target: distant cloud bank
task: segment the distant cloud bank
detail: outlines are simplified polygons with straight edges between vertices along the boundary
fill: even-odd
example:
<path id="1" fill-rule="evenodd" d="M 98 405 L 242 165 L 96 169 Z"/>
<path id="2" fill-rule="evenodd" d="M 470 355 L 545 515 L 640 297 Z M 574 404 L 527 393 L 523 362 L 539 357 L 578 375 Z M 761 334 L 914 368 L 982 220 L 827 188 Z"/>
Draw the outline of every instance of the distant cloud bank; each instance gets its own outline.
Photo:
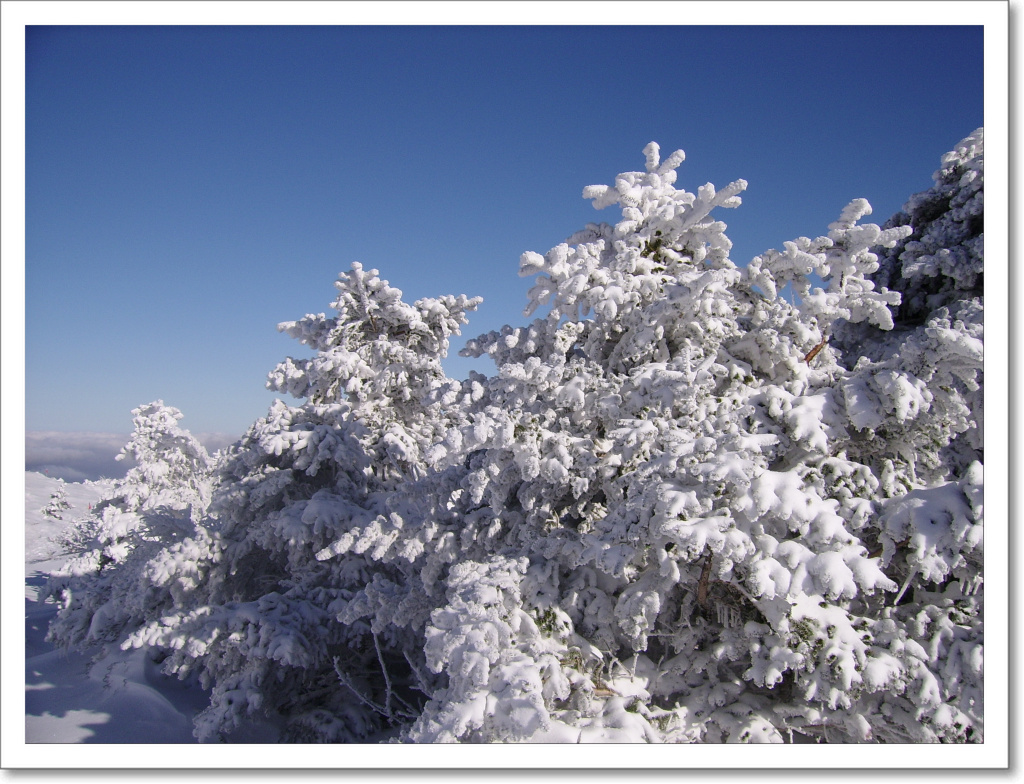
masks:
<path id="1" fill-rule="evenodd" d="M 116 461 L 116 456 L 129 439 L 130 434 L 76 432 L 32 431 L 26 433 L 26 470 L 42 473 L 71 482 L 123 477 L 134 464 L 132 460 Z M 223 433 L 196 433 L 195 437 L 212 453 L 238 440 L 236 436 Z"/>
<path id="2" fill-rule="evenodd" d="M 116 461 L 115 457 L 128 440 L 128 434 L 75 432 L 32 431 L 26 433 L 26 470 L 39 472 L 74 482 L 104 477 L 115 478 L 123 477 L 131 465 L 131 461 Z"/>
<path id="3" fill-rule="evenodd" d="M 193 434 L 203 445 L 212 456 L 214 452 L 227 447 L 239 440 L 240 436 L 217 432 L 199 432 Z"/>

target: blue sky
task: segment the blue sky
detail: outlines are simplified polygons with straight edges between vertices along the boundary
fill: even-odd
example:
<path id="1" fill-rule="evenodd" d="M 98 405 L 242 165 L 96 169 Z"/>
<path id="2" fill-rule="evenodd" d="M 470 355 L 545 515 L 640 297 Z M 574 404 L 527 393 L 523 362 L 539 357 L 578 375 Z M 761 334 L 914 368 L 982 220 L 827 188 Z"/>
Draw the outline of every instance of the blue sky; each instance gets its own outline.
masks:
<path id="1" fill-rule="evenodd" d="M 26 32 L 26 259 L 25 266 L 26 430 L 129 432 L 132 408 L 158 398 L 183 410 L 189 430 L 239 435 L 274 399 L 263 387 L 266 374 L 286 355 L 305 355 L 301 346 L 276 331 L 276 323 L 330 310 L 336 276 L 354 260 L 377 269 L 408 298 L 463 293 L 485 298 L 462 338 L 527 321 L 521 314 L 530 282 L 517 276 L 522 251 L 544 252 L 592 220 L 616 220 L 612 211 L 597 212 L 579 195 L 585 185 L 611 182 L 620 171 L 642 169 L 645 143 L 687 151 L 676 187 L 749 180 L 741 208 L 722 212 L 737 264 L 796 235 L 820 235 L 852 198 L 867 197 L 880 224 L 913 193 L 928 188 L 942 154 L 984 122 L 981 27 L 32 27 Z M 455 358 L 446 365 L 452 375 L 489 367 Z"/>

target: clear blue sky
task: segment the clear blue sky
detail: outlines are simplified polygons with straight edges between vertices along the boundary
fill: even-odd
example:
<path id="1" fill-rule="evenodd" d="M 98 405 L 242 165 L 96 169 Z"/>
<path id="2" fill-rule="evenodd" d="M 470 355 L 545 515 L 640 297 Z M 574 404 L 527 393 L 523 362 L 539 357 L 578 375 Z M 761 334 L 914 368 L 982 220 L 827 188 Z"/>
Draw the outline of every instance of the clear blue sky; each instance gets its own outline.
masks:
<path id="1" fill-rule="evenodd" d="M 650 141 L 687 151 L 676 185 L 692 191 L 709 180 L 720 187 L 741 176 L 750 183 L 739 209 L 723 211 L 737 264 L 794 236 L 822 234 L 851 198 L 867 197 L 880 224 L 913 193 L 928 188 L 942 153 L 983 123 L 981 27 L 681 27 L 33 27 L 26 35 L 26 430 L 129 432 L 131 408 L 158 398 L 183 410 L 188 429 L 240 434 L 274 399 L 263 387 L 267 372 L 288 354 L 304 356 L 301 345 L 276 332 L 276 323 L 330 310 L 336 276 L 354 260 L 377 269 L 408 298 L 465 292 L 485 299 L 462 338 L 526 321 L 521 314 L 530 282 L 516 275 L 522 251 L 544 252 L 591 221 L 617 219 L 580 198 L 582 188 L 643 167 L 642 148 Z M 462 376 L 472 364 L 455 358 L 446 367 Z"/>

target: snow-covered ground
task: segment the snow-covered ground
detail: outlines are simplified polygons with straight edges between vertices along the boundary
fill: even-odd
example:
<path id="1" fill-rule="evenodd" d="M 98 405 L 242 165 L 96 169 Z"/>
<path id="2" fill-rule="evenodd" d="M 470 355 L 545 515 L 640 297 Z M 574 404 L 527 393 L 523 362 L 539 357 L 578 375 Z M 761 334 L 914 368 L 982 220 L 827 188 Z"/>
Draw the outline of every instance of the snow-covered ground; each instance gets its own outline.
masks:
<path id="1" fill-rule="evenodd" d="M 57 612 L 57 605 L 42 600 L 42 593 L 48 574 L 62 563 L 66 552 L 55 539 L 78 519 L 85 518 L 110 485 L 103 483 L 65 483 L 68 507 L 57 520 L 42 513 L 61 481 L 38 473 L 25 472 L 26 523 L 25 600 L 26 648 L 25 694 L 26 736 L 27 743 L 193 743 L 192 716 L 206 704 L 206 696 L 196 687 L 190 687 L 160 673 L 158 667 L 141 651 L 126 653 L 117 650 L 94 662 L 85 655 L 58 650 L 45 640 L 49 622 Z"/>

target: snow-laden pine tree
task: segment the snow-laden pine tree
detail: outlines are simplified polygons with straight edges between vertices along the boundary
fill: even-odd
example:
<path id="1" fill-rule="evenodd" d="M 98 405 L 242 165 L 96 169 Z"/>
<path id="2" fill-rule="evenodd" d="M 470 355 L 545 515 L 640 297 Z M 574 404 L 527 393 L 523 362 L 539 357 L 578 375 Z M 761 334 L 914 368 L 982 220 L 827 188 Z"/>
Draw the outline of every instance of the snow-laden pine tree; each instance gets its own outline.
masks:
<path id="1" fill-rule="evenodd" d="M 455 424 L 446 412 L 447 401 L 459 384 L 446 380 L 441 364 L 449 340 L 480 301 L 463 296 L 420 299 L 411 305 L 375 271 L 355 264 L 339 278 L 333 316 L 311 315 L 278 328 L 315 350 L 312 359 L 286 359 L 270 376 L 268 387 L 302 399 L 297 407 L 278 401 L 220 461 L 216 496 L 196 535 L 148 560 L 144 568 L 149 583 L 174 596 L 174 611 L 151 615 L 124 641 L 124 646 L 153 646 L 166 652 L 165 669 L 182 677 L 194 675 L 212 691 L 210 707 L 197 719 L 196 734 L 202 741 L 224 738 L 253 720 L 272 721 L 285 741 L 352 741 L 413 720 L 422 701 L 411 668 L 424 669 L 421 636 L 339 622 L 337 615 L 355 594 L 376 579 L 404 580 L 401 566 L 377 565 L 378 551 L 358 547 L 346 558 L 319 562 L 315 554 L 353 531 L 378 525 L 390 494 L 427 472 L 422 454 Z"/>
<path id="2" fill-rule="evenodd" d="M 65 481 L 61 479 L 55 489 L 51 494 L 50 499 L 46 506 L 41 510 L 43 514 L 58 520 L 62 519 L 62 513 L 71 507 L 67 498 Z"/>
<path id="3" fill-rule="evenodd" d="M 158 400 L 132 410 L 134 430 L 128 442 L 115 459 L 119 461 L 131 458 L 135 463 L 122 479 L 117 480 L 108 502 L 127 511 L 146 511 L 162 509 L 181 511 L 195 520 L 203 515 L 211 500 L 213 461 L 201 443 L 177 422 L 183 418 L 181 411 Z"/>
<path id="4" fill-rule="evenodd" d="M 338 741 L 395 735 L 404 741 L 587 741 L 779 742 L 797 735 L 833 741 L 976 741 L 982 739 L 981 196 L 983 160 L 980 129 L 944 159 L 934 185 L 883 228 L 860 220 L 871 210 L 862 199 L 847 205 L 822 237 L 796 239 L 737 268 L 717 209 L 737 206 L 745 182 L 688 192 L 674 187 L 681 151 L 662 161 L 656 144 L 646 147 L 646 168 L 583 191 L 597 208 L 619 207 L 617 223 L 590 225 L 544 255 L 524 253 L 520 273 L 536 277 L 527 312 L 542 314 L 526 327 L 506 328 L 469 342 L 467 354 L 491 356 L 497 371 L 458 383 L 445 378 L 439 360 L 476 300 L 448 297 L 405 305 L 399 292 L 359 265 L 340 277 L 335 317 L 313 316 L 281 327 L 316 351 L 310 360 L 286 360 L 271 376 L 271 387 L 304 399 L 296 408 L 278 402 L 221 461 L 216 498 L 192 535 L 147 557 L 137 592 L 156 591 L 155 611 L 119 631 L 123 646 L 153 646 L 166 654 L 167 671 L 198 676 L 212 689 L 211 706 L 197 721 L 197 736 L 212 740 L 261 717 L 279 722 L 284 740 Z M 790 283 L 801 300 L 793 306 L 778 295 Z"/>
<path id="5" fill-rule="evenodd" d="M 126 630 L 174 604 L 174 599 L 147 584 L 146 562 L 196 532 L 196 522 L 204 516 L 212 495 L 214 462 L 200 442 L 178 425 L 183 413 L 159 400 L 132 410 L 134 431 L 116 460 L 133 459 L 135 463 L 96 506 L 91 517 L 76 522 L 73 530 L 64 535 L 64 541 L 80 550 L 62 566 L 50 582 L 49 592 L 61 600 L 62 610 L 51 627 L 50 638 L 66 646 L 119 642 Z"/>
<path id="6" fill-rule="evenodd" d="M 619 206 L 620 222 L 589 226 L 546 254 L 524 253 L 520 273 L 537 276 L 528 312 L 546 307 L 546 317 L 471 341 L 468 354 L 492 356 L 498 373 L 464 384 L 460 423 L 427 454 L 435 474 L 392 495 L 388 515 L 349 532 L 318 557 L 343 557 L 358 548 L 419 577 L 399 583 L 375 577 L 339 615 L 348 624 L 366 617 L 378 631 L 424 625 L 428 669 L 441 677 L 419 719 L 402 736 L 408 740 L 580 740 L 779 741 L 800 734 L 839 742 L 981 739 L 981 455 L 968 451 L 980 423 L 981 299 L 941 280 L 930 287 L 959 302 L 955 316 L 940 310 L 913 335 L 892 317 L 902 294 L 876 282 L 880 254 L 899 254 L 906 277 L 921 269 L 921 246 L 941 254 L 938 227 L 915 245 L 906 219 L 884 228 L 860 221 L 871 209 L 863 199 L 849 204 L 823 237 L 797 239 L 739 269 L 728 257 L 730 243 L 712 209 L 738 206 L 742 180 L 718 192 L 710 183 L 693 194 L 674 187 L 681 151 L 663 161 L 652 143 L 645 171 L 621 174 L 612 185 L 585 189 L 597 208 Z M 946 159 L 937 187 L 952 209 L 980 205 L 980 132 Z M 868 342 L 830 345 L 833 332 L 857 332 Z M 790 282 L 801 299 L 794 307 L 777 295 Z M 828 287 L 811 289 L 814 272 Z"/>

